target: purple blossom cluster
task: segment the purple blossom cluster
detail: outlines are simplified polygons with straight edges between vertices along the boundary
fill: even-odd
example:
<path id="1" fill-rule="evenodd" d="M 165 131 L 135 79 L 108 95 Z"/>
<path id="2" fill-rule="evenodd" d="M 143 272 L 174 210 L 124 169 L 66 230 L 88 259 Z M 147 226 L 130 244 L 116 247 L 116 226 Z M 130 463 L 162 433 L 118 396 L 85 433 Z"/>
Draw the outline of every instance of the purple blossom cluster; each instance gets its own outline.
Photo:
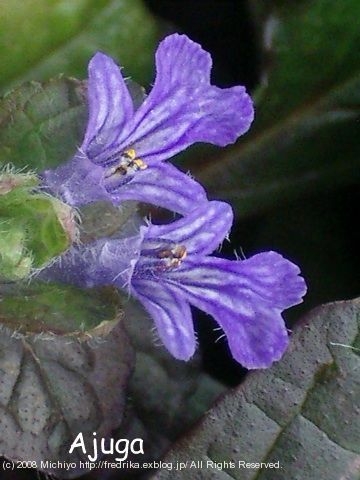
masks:
<path id="1" fill-rule="evenodd" d="M 125 290 L 140 301 L 153 319 L 162 342 L 175 358 L 187 361 L 194 353 L 196 345 L 191 309 L 191 304 L 213 316 L 225 333 L 233 357 L 247 368 L 265 368 L 282 357 L 288 343 L 288 336 L 282 315 L 284 310 L 301 302 L 306 286 L 298 267 L 275 252 L 263 252 L 245 260 L 229 260 L 212 255 L 229 233 L 233 220 L 232 208 L 224 202 L 209 201 L 204 188 L 191 177 L 164 161 L 196 142 L 206 142 L 221 146 L 232 143 L 250 127 L 254 116 L 252 101 L 243 86 L 221 89 L 210 84 L 211 56 L 184 35 L 173 34 L 161 42 L 156 53 L 156 77 L 152 90 L 136 110 L 120 69 L 111 58 L 99 52 L 90 60 L 88 87 L 89 118 L 83 142 L 77 153 L 70 161 L 54 170 L 47 170 L 42 175 L 44 185 L 68 204 L 78 206 L 104 199 L 116 205 L 126 200 L 135 200 L 163 207 L 178 214 L 178 218 L 168 225 L 155 225 L 146 220 L 136 231 L 126 227 L 113 238 L 103 238 L 88 244 L 74 246 L 42 275 L 49 279 L 63 281 L 86 287 L 111 284 Z"/>

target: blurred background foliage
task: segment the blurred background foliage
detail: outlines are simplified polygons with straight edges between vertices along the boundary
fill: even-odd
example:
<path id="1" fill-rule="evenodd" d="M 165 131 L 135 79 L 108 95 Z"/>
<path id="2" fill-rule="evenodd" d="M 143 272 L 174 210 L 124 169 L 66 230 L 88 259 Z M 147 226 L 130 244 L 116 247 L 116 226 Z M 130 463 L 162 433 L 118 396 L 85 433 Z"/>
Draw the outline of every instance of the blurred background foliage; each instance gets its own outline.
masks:
<path id="1" fill-rule="evenodd" d="M 359 110 L 360 86 L 359 31 L 360 3 L 356 0 L 341 1 L 325 0 L 293 2 L 289 1 L 235 0 L 196 2 L 189 0 L 26 0 L 15 6 L 11 0 L 2 0 L 0 15 L 0 56 L 2 68 L 0 89 L 4 93 L 25 80 L 44 80 L 61 74 L 85 79 L 87 62 L 95 51 L 102 50 L 116 58 L 127 76 L 148 88 L 154 74 L 153 54 L 160 39 L 172 31 L 184 32 L 212 53 L 213 61 L 213 83 L 223 87 L 245 84 L 255 97 L 257 115 L 251 131 L 233 146 L 223 149 L 200 145 L 179 156 L 178 165 L 189 170 L 209 189 L 210 197 L 230 201 L 238 217 L 231 236 L 232 243 L 223 247 L 230 256 L 235 248 L 247 256 L 262 250 L 278 250 L 301 266 L 310 289 L 304 304 L 290 312 L 290 322 L 315 305 L 328 301 L 354 297 L 358 292 L 359 255 L 357 251 L 359 236 L 355 221 L 359 216 Z M 225 343 L 219 342 L 214 348 L 214 322 L 202 315 L 197 321 L 205 356 L 205 368 L 224 379 L 223 361 L 227 368 L 227 381 L 237 383 L 240 369 L 230 361 Z M 1 160 L 5 161 L 9 150 L 2 150 Z M 49 108 L 56 108 L 52 100 L 48 102 Z M 55 154 L 56 160 L 62 155 L 58 150 Z"/>
<path id="2" fill-rule="evenodd" d="M 156 20 L 148 13 L 141 0 L 26 0 L 15 6 L 11 0 L 2 0 L 0 16 L 0 38 L 2 69 L 0 85 L 4 92 L 8 87 L 29 79 L 44 80 L 60 73 L 85 79 L 88 60 L 97 50 L 101 50 L 121 60 L 121 64 L 141 83 L 146 82 L 151 78 L 152 54 L 158 38 L 159 30 Z"/>

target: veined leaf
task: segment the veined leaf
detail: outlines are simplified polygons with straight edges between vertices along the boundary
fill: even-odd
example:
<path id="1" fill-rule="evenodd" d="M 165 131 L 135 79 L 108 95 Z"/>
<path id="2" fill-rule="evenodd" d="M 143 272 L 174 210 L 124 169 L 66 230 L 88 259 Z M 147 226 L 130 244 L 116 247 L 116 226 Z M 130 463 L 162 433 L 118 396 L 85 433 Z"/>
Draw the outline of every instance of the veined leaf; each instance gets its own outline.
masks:
<path id="1" fill-rule="evenodd" d="M 11 92 L 3 98 L 0 104 L 0 165 L 13 164 L 17 168 L 27 167 L 38 172 L 46 167 L 50 168 L 64 162 L 74 154 L 81 141 L 86 120 L 85 98 L 85 88 L 83 83 L 75 80 L 58 78 L 43 85 L 37 82 L 27 83 Z"/>
<path id="2" fill-rule="evenodd" d="M 164 458 L 163 462 L 187 462 L 188 467 L 193 462 L 203 461 L 202 468 L 187 469 L 179 472 L 164 470 L 153 476 L 153 480 L 174 479 L 183 479 L 185 471 L 188 479 L 232 478 L 242 480 L 315 480 L 319 478 L 357 480 L 360 472 L 360 446 L 359 442 L 360 422 L 359 412 L 360 388 L 359 376 L 360 366 L 359 344 L 360 304 L 359 299 L 324 305 L 312 311 L 297 328 L 291 339 L 290 348 L 281 361 L 268 370 L 255 372 L 249 375 L 238 388 L 224 397 L 206 414 L 201 422 L 188 436 L 183 438 Z M 246 467 L 240 462 L 257 463 L 279 463 L 277 468 Z M 231 461 L 235 467 L 229 466 Z"/>
<path id="3" fill-rule="evenodd" d="M 88 453 L 93 453 L 93 431 L 101 438 L 109 436 L 112 430 L 122 424 L 126 395 L 126 387 L 134 359 L 128 338 L 119 321 L 119 312 L 113 317 L 103 314 L 111 309 L 109 304 L 105 309 L 103 301 L 87 292 L 87 302 L 82 304 L 79 295 L 72 297 L 68 294 L 61 296 L 58 291 L 53 295 L 38 294 L 37 299 L 31 294 L 29 299 L 13 299 L 15 303 L 10 306 L 11 296 L 6 296 L 1 303 L 1 320 L 6 314 L 8 327 L 1 326 L 0 337 L 0 408 L 1 412 L 0 421 L 1 438 L 0 443 L 0 454 L 10 459 L 36 462 L 38 469 L 62 478 L 72 478 L 86 473 L 86 467 L 80 465 L 79 461 L 89 461 L 88 457 L 78 448 L 69 454 L 70 446 L 81 431 Z M 55 324 L 60 320 L 61 331 L 81 316 L 84 321 L 104 319 L 100 325 L 86 332 L 81 331 L 71 334 L 55 335 L 51 327 L 39 334 L 29 333 L 26 322 L 34 326 L 35 322 Z M 73 463 L 72 469 L 68 470 L 60 463 L 58 468 L 52 466 L 58 462 Z M 3 305 L 5 299 L 7 307 Z"/>

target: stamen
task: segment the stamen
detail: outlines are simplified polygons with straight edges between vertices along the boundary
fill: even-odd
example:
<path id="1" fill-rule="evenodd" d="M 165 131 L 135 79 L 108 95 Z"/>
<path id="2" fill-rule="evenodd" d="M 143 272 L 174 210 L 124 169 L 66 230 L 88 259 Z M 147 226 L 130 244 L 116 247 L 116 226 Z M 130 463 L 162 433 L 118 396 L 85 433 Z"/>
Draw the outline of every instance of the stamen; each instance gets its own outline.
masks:
<path id="1" fill-rule="evenodd" d="M 138 168 L 136 169 L 142 170 L 146 169 L 148 166 L 143 160 L 139 159 L 135 159 L 133 162 L 133 164 Z"/>
<path id="2" fill-rule="evenodd" d="M 161 250 L 158 254 L 158 257 L 164 260 L 164 264 L 165 268 L 176 268 L 180 266 L 182 262 L 187 256 L 187 251 L 185 245 L 176 245 L 174 248 Z"/>
<path id="3" fill-rule="evenodd" d="M 123 176 L 129 174 L 134 173 L 137 171 L 146 169 L 148 166 L 144 161 L 139 158 L 136 158 L 136 150 L 131 148 L 126 150 L 120 154 L 119 159 L 119 163 L 116 165 L 108 169 L 105 173 L 105 178 L 113 177 L 114 176 L 119 175 Z"/>
<path id="4" fill-rule="evenodd" d="M 136 151 L 133 149 L 128 149 L 123 152 L 122 155 L 123 156 L 131 160 L 135 160 L 136 158 Z"/>

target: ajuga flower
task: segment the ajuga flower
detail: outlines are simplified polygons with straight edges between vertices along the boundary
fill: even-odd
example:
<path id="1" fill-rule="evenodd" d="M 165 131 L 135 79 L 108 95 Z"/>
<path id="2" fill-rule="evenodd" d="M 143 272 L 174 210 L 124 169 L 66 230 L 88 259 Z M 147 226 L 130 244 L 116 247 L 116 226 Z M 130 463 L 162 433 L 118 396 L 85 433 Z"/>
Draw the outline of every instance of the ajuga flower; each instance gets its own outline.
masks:
<path id="1" fill-rule="evenodd" d="M 184 35 L 173 34 L 161 42 L 156 53 L 156 78 L 152 89 L 139 108 L 135 109 L 130 93 L 118 67 L 111 58 L 99 52 L 89 62 L 88 97 L 89 118 L 84 139 L 78 152 L 72 160 L 56 169 L 45 171 L 43 175 L 44 182 L 52 192 L 56 192 L 70 205 L 77 206 L 97 200 L 109 200 L 115 204 L 130 199 L 152 203 L 182 214 L 191 210 L 194 205 L 206 200 L 206 195 L 202 187 L 190 177 L 164 161 L 196 142 L 206 142 L 221 146 L 233 143 L 241 135 L 247 131 L 253 119 L 253 108 L 251 100 L 242 86 L 221 89 L 210 84 L 211 58 L 202 48 Z"/>
<path id="2" fill-rule="evenodd" d="M 245 260 L 231 260 L 210 256 L 227 234 L 232 224 L 232 211 L 228 204 L 213 201 L 205 203 L 185 217 L 170 224 L 160 226 L 149 224 L 142 226 L 136 234 L 114 239 L 102 239 L 92 244 L 74 248 L 62 258 L 61 263 L 47 272 L 47 278 L 58 279 L 89 287 L 106 284 L 112 284 L 124 289 L 139 300 L 153 319 L 165 347 L 178 359 L 187 360 L 194 354 L 196 343 L 190 305 L 195 306 L 213 316 L 226 335 L 232 354 L 236 360 L 248 368 L 266 368 L 274 361 L 280 359 L 288 343 L 288 334 L 282 318 L 282 311 L 301 302 L 306 290 L 305 282 L 299 275 L 299 268 L 275 252 L 263 252 Z"/>

